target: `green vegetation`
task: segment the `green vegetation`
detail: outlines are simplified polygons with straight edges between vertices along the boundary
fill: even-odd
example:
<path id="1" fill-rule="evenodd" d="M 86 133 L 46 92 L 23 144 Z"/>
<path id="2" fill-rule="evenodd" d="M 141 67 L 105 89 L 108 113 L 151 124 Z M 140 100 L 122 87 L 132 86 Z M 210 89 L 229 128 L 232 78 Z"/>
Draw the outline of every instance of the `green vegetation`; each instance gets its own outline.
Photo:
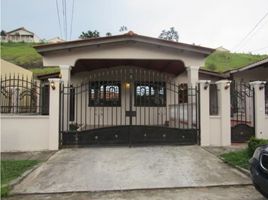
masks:
<path id="1" fill-rule="evenodd" d="M 59 67 L 44 67 L 42 68 L 36 68 L 30 69 L 36 77 L 36 75 L 43 75 L 53 73 L 60 72 L 60 71 Z"/>
<path id="2" fill-rule="evenodd" d="M 38 44 L 26 43 L 15 43 L 9 42 L 7 43 L 1 43 L 1 58 L 5 60 L 13 63 L 17 65 L 21 66 L 25 68 L 37 68 L 42 67 L 42 59 L 41 55 L 37 53 L 33 46 Z"/>
<path id="3" fill-rule="evenodd" d="M 223 72 L 229 70 L 236 69 L 247 65 L 258 61 L 263 59 L 267 57 L 267 55 L 255 55 L 251 54 L 239 53 L 221 52 L 217 51 L 208 56 L 205 62 L 205 69 L 206 69 L 219 72 Z"/>
<path id="4" fill-rule="evenodd" d="M 232 165 L 241 167 L 247 169 L 249 169 L 249 161 L 250 157 L 246 148 L 242 150 L 226 153 L 220 156 L 224 159 L 225 163 L 226 162 Z"/>
<path id="5" fill-rule="evenodd" d="M 8 194 L 9 189 L 8 187 L 8 183 L 21 175 L 27 170 L 34 166 L 34 165 L 38 164 L 38 161 L 36 160 L 1 160 L 1 196 L 7 196 Z"/>
<path id="6" fill-rule="evenodd" d="M 262 139 L 257 139 L 253 137 L 252 137 L 248 143 L 248 153 L 250 157 L 253 155 L 256 148 L 262 145 L 268 144 L 268 140 Z"/>
<path id="7" fill-rule="evenodd" d="M 248 147 L 245 149 L 228 153 L 226 153 L 220 156 L 224 159 L 224 161 L 232 165 L 241 167 L 245 169 L 249 169 L 249 160 L 252 156 L 256 148 L 262 145 L 267 144 L 268 144 L 268 140 L 261 139 L 257 139 L 253 137 L 252 137 L 248 143 Z"/>

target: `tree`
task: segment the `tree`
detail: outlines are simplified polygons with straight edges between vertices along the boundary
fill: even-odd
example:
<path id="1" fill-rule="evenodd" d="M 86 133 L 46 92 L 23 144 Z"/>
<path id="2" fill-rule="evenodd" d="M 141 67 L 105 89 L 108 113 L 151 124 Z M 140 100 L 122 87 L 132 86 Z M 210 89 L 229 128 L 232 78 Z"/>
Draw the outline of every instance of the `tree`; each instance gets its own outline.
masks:
<path id="1" fill-rule="evenodd" d="M 2 30 L 1 32 L 1 36 L 6 36 L 6 31 Z"/>
<path id="2" fill-rule="evenodd" d="M 106 36 L 112 36 L 112 35 L 109 31 L 108 33 L 107 31 Z"/>
<path id="3" fill-rule="evenodd" d="M 123 32 L 128 30 L 128 28 L 127 27 L 123 25 L 123 26 L 120 27 L 119 32 Z"/>
<path id="4" fill-rule="evenodd" d="M 176 31 L 174 27 L 171 27 L 170 29 L 166 31 L 167 30 L 162 30 L 161 35 L 160 33 L 159 38 L 167 40 L 174 41 L 178 42 L 179 38 L 178 32 Z"/>
<path id="5" fill-rule="evenodd" d="M 87 32 L 82 32 L 80 36 L 78 37 L 82 39 L 92 38 L 96 38 L 100 37 L 100 34 L 97 30 L 93 31 L 88 30 Z"/>

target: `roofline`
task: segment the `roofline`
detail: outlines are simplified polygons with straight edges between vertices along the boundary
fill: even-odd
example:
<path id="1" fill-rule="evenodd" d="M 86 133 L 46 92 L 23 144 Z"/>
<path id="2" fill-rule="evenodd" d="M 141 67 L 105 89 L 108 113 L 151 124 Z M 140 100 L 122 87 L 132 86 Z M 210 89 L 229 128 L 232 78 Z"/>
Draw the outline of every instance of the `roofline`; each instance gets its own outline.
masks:
<path id="1" fill-rule="evenodd" d="M 240 72 L 253 68 L 258 67 L 258 66 L 263 64 L 268 63 L 268 57 L 267 57 L 263 59 L 254 63 L 248 64 L 250 65 L 243 66 L 237 69 L 229 70 L 224 72 L 225 74 L 230 73 L 228 74 L 233 74 L 239 72 Z"/>
<path id="2" fill-rule="evenodd" d="M 229 76 L 223 73 L 212 71 L 202 68 L 200 68 L 199 70 L 199 74 L 200 73 L 208 75 L 217 77 L 222 78 L 228 78 Z"/>
<path id="3" fill-rule="evenodd" d="M 70 41 L 59 43 L 40 45 L 34 46 L 38 53 L 42 54 L 42 53 L 61 50 L 72 48 L 76 48 L 95 45 L 106 44 L 116 42 L 132 41 L 141 42 L 145 42 L 150 43 L 156 45 L 169 47 L 174 48 L 182 49 L 188 51 L 193 51 L 198 53 L 202 53 L 206 55 L 208 55 L 212 53 L 216 49 L 201 46 L 197 46 L 184 43 L 177 42 L 156 38 L 146 36 L 138 35 L 130 31 L 126 34 L 111 36 L 102 37 L 85 39 Z"/>
<path id="4" fill-rule="evenodd" d="M 18 30 L 24 29 L 23 30 L 33 34 L 34 36 L 35 34 L 34 33 L 30 31 L 23 27 L 22 27 L 15 29 L 11 31 L 5 33 L 8 34 L 14 32 Z"/>

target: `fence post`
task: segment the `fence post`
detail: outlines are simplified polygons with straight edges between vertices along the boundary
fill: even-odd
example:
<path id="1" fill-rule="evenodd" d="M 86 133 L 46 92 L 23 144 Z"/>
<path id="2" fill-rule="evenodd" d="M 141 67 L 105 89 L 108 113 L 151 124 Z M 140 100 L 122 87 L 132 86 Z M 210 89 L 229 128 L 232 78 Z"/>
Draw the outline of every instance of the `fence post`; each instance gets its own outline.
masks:
<path id="1" fill-rule="evenodd" d="M 201 146 L 209 146 L 210 144 L 210 133 L 209 114 L 209 88 L 210 80 L 201 80 L 197 82 L 200 84 L 199 85 L 200 99 L 199 108 L 200 106 L 200 142 Z"/>
<path id="2" fill-rule="evenodd" d="M 230 87 L 231 81 L 229 80 L 221 80 L 216 82 L 218 90 L 218 100 L 219 114 L 221 119 L 220 126 L 220 131 L 221 135 L 220 142 L 221 145 L 219 146 L 230 146 L 231 144 L 231 120 L 230 105 L 231 107 L 230 100 Z"/>
<path id="3" fill-rule="evenodd" d="M 59 100 L 60 90 L 60 83 L 61 79 L 56 78 L 52 78 L 50 79 L 49 80 L 50 86 L 50 90 L 49 109 L 49 150 L 58 150 L 59 148 L 59 108 L 60 104 Z"/>
<path id="4" fill-rule="evenodd" d="M 268 134 L 267 130 L 265 130 L 265 89 L 265 81 L 253 81 L 255 82 L 251 82 L 250 85 L 253 86 L 254 90 L 254 100 L 255 106 L 254 104 L 255 116 L 255 137 L 261 139 L 268 139 Z"/>

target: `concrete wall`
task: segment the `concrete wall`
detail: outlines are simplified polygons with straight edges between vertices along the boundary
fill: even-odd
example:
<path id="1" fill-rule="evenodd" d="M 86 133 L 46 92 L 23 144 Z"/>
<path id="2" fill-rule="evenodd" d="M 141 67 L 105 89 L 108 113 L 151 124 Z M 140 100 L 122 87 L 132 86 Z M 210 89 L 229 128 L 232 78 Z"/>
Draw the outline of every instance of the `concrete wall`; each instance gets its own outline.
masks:
<path id="1" fill-rule="evenodd" d="M 49 142 L 48 138 L 49 132 L 49 116 L 30 116 L 20 115 L 22 116 L 16 115 L 1 115 L 0 120 L 1 118 L 1 152 L 18 151 L 32 151 L 49 150 Z"/>
<path id="2" fill-rule="evenodd" d="M 210 124 L 209 130 L 210 136 L 209 134 L 210 141 L 210 145 L 213 146 L 220 146 L 221 142 L 221 137 L 219 137 L 221 134 L 221 129 L 220 131 L 221 123 L 221 117 L 219 116 L 210 116 L 209 119 L 210 120 L 209 124 Z"/>
<path id="3" fill-rule="evenodd" d="M 16 77 L 19 75 L 24 77 L 24 78 L 28 77 L 28 79 L 31 79 L 32 77 L 33 72 L 32 74 L 32 72 L 24 68 L 14 64 L 6 61 L 2 59 L 1 58 L 0 73 L 2 77 L 3 77 L 7 76 L 8 78 L 10 74 L 11 76 L 16 75 Z"/>

